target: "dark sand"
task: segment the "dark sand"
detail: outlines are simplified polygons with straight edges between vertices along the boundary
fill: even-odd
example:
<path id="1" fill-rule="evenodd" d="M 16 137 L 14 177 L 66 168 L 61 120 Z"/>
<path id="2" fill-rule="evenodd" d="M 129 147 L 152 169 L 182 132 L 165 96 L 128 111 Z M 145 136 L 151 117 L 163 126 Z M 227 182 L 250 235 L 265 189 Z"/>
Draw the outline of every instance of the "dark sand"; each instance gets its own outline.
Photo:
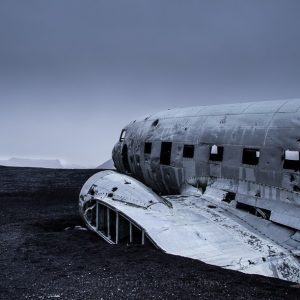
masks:
<path id="1" fill-rule="evenodd" d="M 157 249 L 122 245 L 112 246 L 104 242 L 96 235 L 88 231 L 78 230 L 75 226 L 84 226 L 78 215 L 78 192 L 87 178 L 98 170 L 61 170 L 0 167 L 0 299 L 118 299 L 122 298 L 143 299 L 184 299 L 188 298 L 209 299 L 300 299 L 300 289 L 292 283 L 260 276 L 243 274 L 238 272 L 223 269 L 190 259 L 166 254 Z"/>

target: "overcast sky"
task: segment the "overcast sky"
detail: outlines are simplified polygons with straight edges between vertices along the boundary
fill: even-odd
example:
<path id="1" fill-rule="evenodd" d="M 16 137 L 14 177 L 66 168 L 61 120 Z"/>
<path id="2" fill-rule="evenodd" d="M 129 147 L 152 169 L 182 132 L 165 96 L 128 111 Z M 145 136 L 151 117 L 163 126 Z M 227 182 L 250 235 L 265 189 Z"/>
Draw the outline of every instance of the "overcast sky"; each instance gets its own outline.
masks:
<path id="1" fill-rule="evenodd" d="M 76 164 L 95 166 L 110 158 L 112 149 L 123 126 L 133 119 L 168 108 L 216 103 L 227 103 L 300 97 L 300 1 L 228 0 L 213 1 L 189 0 L 134 0 L 107 1 L 93 0 L 0 0 L 0 158 L 15 156 L 20 157 L 57 158 Z"/>

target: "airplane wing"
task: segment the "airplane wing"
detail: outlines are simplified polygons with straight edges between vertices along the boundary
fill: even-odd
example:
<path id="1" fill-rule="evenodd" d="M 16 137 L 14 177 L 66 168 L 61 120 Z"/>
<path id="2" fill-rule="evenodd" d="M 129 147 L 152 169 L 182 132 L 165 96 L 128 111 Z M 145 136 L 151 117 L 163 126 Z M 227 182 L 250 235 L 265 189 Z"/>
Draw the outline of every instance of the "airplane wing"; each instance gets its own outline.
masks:
<path id="1" fill-rule="evenodd" d="M 297 258 L 300 254 L 300 237 L 293 230 L 263 218 L 258 217 L 240 209 L 236 209 L 236 200 L 228 199 L 225 182 L 211 181 L 203 194 L 201 190 L 190 186 L 180 195 L 175 195 L 160 197 L 142 183 L 126 175 L 111 171 L 102 171 L 92 176 L 82 188 L 79 202 L 80 212 L 88 227 L 110 243 L 129 243 L 152 244 L 168 253 L 188 257 L 226 268 L 244 272 L 269 276 L 296 282 L 300 282 L 300 264 Z"/>

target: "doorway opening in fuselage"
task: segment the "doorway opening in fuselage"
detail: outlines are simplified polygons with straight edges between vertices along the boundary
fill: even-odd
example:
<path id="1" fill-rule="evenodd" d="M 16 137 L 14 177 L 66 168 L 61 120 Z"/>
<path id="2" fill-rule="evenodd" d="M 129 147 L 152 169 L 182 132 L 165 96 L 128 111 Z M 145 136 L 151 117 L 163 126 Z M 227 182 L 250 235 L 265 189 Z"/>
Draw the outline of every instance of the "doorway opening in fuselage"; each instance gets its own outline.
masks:
<path id="1" fill-rule="evenodd" d="M 161 145 L 160 162 L 160 164 L 165 165 L 170 165 L 171 161 L 171 157 L 172 143 L 170 142 L 162 142 Z"/>
<path id="2" fill-rule="evenodd" d="M 128 148 L 126 144 L 124 144 L 122 150 L 122 160 L 124 168 L 126 173 L 130 174 L 131 173 L 130 164 L 129 166 L 128 152 Z"/>

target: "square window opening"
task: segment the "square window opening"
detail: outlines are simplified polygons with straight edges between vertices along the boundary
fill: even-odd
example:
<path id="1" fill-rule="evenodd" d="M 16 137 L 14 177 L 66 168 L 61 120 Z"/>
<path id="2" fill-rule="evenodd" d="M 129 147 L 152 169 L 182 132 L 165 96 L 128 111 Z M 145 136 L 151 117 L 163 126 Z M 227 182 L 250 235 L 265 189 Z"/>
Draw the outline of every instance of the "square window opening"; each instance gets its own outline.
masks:
<path id="1" fill-rule="evenodd" d="M 259 161 L 260 153 L 259 149 L 254 149 L 246 148 L 244 149 L 243 150 L 243 154 L 242 163 L 244 164 L 253 165 L 257 165 Z"/>
<path id="2" fill-rule="evenodd" d="M 223 157 L 224 147 L 215 145 L 212 145 L 210 151 L 210 155 L 209 160 L 214 161 L 222 161 L 223 159 Z"/>
<path id="3" fill-rule="evenodd" d="M 194 158 L 194 145 L 184 145 L 183 152 L 183 157 L 186 158 Z"/>
<path id="4" fill-rule="evenodd" d="M 289 169 L 297 171 L 300 170 L 300 162 L 299 157 L 300 159 L 299 151 L 295 151 L 287 150 L 286 149 L 284 157 L 284 161 L 283 168 L 285 169 Z"/>

